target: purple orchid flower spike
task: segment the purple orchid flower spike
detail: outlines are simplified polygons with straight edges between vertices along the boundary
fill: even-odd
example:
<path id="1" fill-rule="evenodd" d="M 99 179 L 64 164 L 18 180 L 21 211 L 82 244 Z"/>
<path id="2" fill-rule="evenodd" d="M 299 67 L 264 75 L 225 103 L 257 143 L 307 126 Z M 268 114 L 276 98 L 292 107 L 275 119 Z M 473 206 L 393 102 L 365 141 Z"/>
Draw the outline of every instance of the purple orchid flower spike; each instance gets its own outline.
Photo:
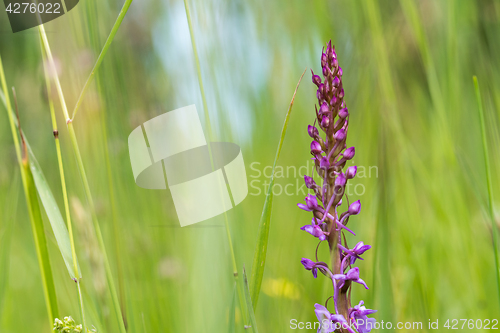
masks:
<path id="1" fill-rule="evenodd" d="M 361 213 L 361 204 L 359 200 L 352 202 L 346 211 L 340 214 L 339 212 L 349 181 L 356 177 L 358 169 L 356 165 L 346 166 L 355 157 L 355 147 L 347 147 L 347 138 L 351 116 L 347 108 L 346 93 L 343 86 L 343 73 L 334 47 L 330 40 L 321 53 L 321 71 L 316 74 L 311 70 L 313 84 L 317 87 L 316 93 L 317 101 L 313 114 L 315 118 L 312 125 L 308 125 L 308 134 L 314 140 L 310 145 L 313 163 L 318 179 L 305 175 L 304 180 L 307 188 L 314 191 L 314 195 L 310 194 L 306 196 L 305 203 L 299 203 L 298 207 L 313 214 L 312 223 L 299 228 L 320 240 L 318 247 L 326 241 L 330 249 L 338 247 L 338 251 L 331 251 L 330 264 L 320 261 L 315 262 L 306 258 L 301 259 L 301 264 L 317 278 L 319 270 L 323 275 L 332 280 L 333 294 L 328 299 L 333 298 L 335 313 L 330 313 L 326 307 L 319 304 L 315 304 L 315 313 L 322 325 L 318 331 L 324 333 L 337 332 L 364 333 L 369 332 L 375 319 L 366 317 L 376 311 L 364 308 L 363 301 L 351 309 L 351 290 L 354 284 L 345 281 L 356 282 L 368 289 L 367 284 L 360 278 L 359 267 L 351 268 L 371 246 L 359 241 L 353 248 L 349 248 L 344 233 L 349 232 L 356 236 L 346 225 L 350 218 Z M 318 260 L 318 249 L 316 249 L 316 260 Z M 342 299 L 348 301 L 338 302 Z"/>
<path id="2" fill-rule="evenodd" d="M 340 280 L 339 287 L 340 288 L 342 288 L 345 282 L 349 280 L 363 285 L 367 289 L 369 289 L 365 282 L 359 277 L 359 269 L 360 268 L 356 267 L 351 269 L 346 273 L 348 274 L 337 274 L 333 275 L 333 279 Z"/>
<path id="3" fill-rule="evenodd" d="M 351 320 L 355 325 L 360 333 L 366 333 L 370 332 L 374 325 L 376 321 L 374 318 L 369 318 L 366 316 L 377 312 L 377 310 L 366 309 L 362 300 L 360 303 L 350 310 L 350 316 Z"/>

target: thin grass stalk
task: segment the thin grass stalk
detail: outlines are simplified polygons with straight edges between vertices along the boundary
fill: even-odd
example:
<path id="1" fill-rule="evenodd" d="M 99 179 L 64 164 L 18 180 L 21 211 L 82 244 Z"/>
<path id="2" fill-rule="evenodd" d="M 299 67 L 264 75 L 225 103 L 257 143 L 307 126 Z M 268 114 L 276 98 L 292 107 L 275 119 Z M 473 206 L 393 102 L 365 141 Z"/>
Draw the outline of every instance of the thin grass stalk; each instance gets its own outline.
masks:
<path id="1" fill-rule="evenodd" d="M 97 60 L 81 92 L 78 100 L 74 108 L 71 119 L 74 119 L 83 101 L 83 99 L 89 87 L 107 52 L 129 8 L 133 0 L 126 0 L 113 27 Z"/>
<path id="2" fill-rule="evenodd" d="M 214 168 L 213 158 L 210 146 L 210 142 L 214 141 L 213 133 L 211 125 L 203 82 L 200 63 L 197 49 L 192 21 L 188 1 L 184 0 L 185 9 L 189 28 L 193 51 L 195 59 L 199 85 L 203 103 L 206 127 L 208 134 L 209 144 L 207 145 L 209 153 L 212 169 Z M 234 281 L 238 287 L 238 296 L 244 321 L 246 324 L 247 318 L 247 313 L 248 309 L 245 309 L 244 294 L 241 289 L 244 286 L 238 283 L 238 268 L 235 255 L 227 214 L 224 211 L 224 217 L 226 233 L 232 261 Z"/>
<path id="3" fill-rule="evenodd" d="M 50 327 L 52 327 L 54 320 L 58 315 L 58 310 L 56 292 L 50 263 L 42 217 L 38 200 L 36 187 L 34 181 L 29 165 L 29 161 L 26 154 L 26 158 L 23 158 L 23 164 L 22 164 L 24 176 L 23 177 L 25 184 L 25 192 L 31 224 L 32 227 L 38 261 L 40 266 L 43 289 L 46 302 Z"/>
<path id="4" fill-rule="evenodd" d="M 81 287 L 81 279 L 79 273 L 75 244 L 70 211 L 63 163 L 58 130 L 53 101 L 51 97 L 51 86 L 48 69 L 47 70 L 45 51 L 42 39 L 41 42 L 41 47 L 45 78 L 46 87 L 51 119 L 52 123 L 59 169 L 60 178 L 64 204 L 66 218 L 70 242 L 73 261 L 73 265 L 76 287 L 78 295 L 79 301 L 80 312 L 82 323 L 83 332 L 87 332 L 87 328 L 84 308 L 83 297 Z"/>
<path id="5" fill-rule="evenodd" d="M 79 172 L 84 186 L 84 190 L 88 203 L 92 219 L 94 229 L 98 242 L 100 250 L 103 256 L 107 282 L 109 291 L 111 295 L 115 315 L 120 329 L 120 333 L 124 333 L 126 332 L 119 302 L 107 254 L 95 209 L 95 207 L 89 185 L 78 144 L 72 121 L 69 117 L 68 112 L 63 93 L 55 67 L 54 61 L 43 25 L 39 25 L 40 34 L 46 51 L 50 66 L 54 74 L 54 80 L 60 100 L 63 113 L 66 118 L 67 126 L 72 146 L 76 159 Z"/>
<path id="6" fill-rule="evenodd" d="M 21 150 L 19 140 L 17 133 L 15 122 L 13 117 L 12 108 L 10 100 L 10 95 L 9 95 L 4 73 L 2 60 L 0 55 L 0 79 L 3 91 L 8 117 L 14 143 L 16 155 L 21 171 L 22 175 L 22 161 Z M 23 182 L 24 185 L 24 179 Z"/>
<path id="7" fill-rule="evenodd" d="M 478 81 L 476 76 L 473 76 L 473 79 L 476 97 L 478 105 L 481 129 L 483 150 L 485 167 L 488 196 L 488 212 L 491 223 L 493 243 L 494 250 L 493 248 L 495 262 L 497 285 L 497 289 L 499 301 L 500 303 L 500 268 L 498 242 L 497 228 L 494 211 L 493 204 L 492 182 L 491 178 L 490 161 L 489 155 L 485 121 L 483 106 Z"/>
<path id="8" fill-rule="evenodd" d="M 109 200 L 111 207 L 111 219 L 113 232 L 112 235 L 115 253 L 120 254 L 122 253 L 120 241 L 120 230 L 118 222 L 118 212 L 116 204 L 116 199 L 113 181 L 113 176 L 110 159 L 107 129 L 107 110 L 105 105 L 99 114 L 102 115 L 101 128 L 103 136 L 103 145 L 105 158 L 106 170 L 109 194 Z M 86 9 L 86 17 L 87 27 L 90 32 L 90 42 L 95 50 L 99 50 L 101 46 L 98 30 L 99 30 L 99 24 L 95 18 L 98 12 L 97 3 L 93 2 L 87 2 Z M 125 328 L 128 329 L 124 283 L 122 259 L 120 255 L 115 256 L 116 266 L 116 274 L 118 282 L 118 292 Z M 102 71 L 98 75 L 96 67 L 96 72 L 97 76 L 95 78 L 98 95 L 101 100 L 107 100 L 104 91 L 103 93 L 101 82 L 103 75 Z M 102 56 L 106 54 L 101 52 Z M 79 98 L 83 98 L 82 94 Z"/>
<path id="9" fill-rule="evenodd" d="M 103 137 L 103 143 L 109 194 L 109 200 L 111 208 L 113 235 L 113 240 L 115 253 L 121 254 L 122 252 L 120 241 L 120 230 L 118 222 L 118 212 L 116 204 L 116 198 L 114 188 L 113 176 L 110 159 L 107 128 L 107 111 L 106 106 L 99 112 L 102 116 L 101 126 Z M 93 2 L 87 2 L 87 25 L 90 31 L 90 41 L 95 50 L 99 50 L 101 45 L 98 31 L 99 25 L 96 19 L 96 13 L 98 13 L 97 3 Z M 122 314 L 126 329 L 128 329 L 126 309 L 125 291 L 124 284 L 122 260 L 120 254 L 115 257 L 116 263 L 116 269 L 118 284 L 118 291 Z M 105 92 L 104 94 L 101 83 L 104 73 L 101 71 L 95 78 L 98 95 L 101 100 L 106 100 Z"/>

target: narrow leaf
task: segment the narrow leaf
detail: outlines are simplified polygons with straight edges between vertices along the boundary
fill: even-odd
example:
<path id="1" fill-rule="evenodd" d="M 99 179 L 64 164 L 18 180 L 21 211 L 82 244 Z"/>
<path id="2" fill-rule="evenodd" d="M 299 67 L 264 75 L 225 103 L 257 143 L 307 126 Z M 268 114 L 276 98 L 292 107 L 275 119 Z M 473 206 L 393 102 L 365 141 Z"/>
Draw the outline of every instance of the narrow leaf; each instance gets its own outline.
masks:
<path id="1" fill-rule="evenodd" d="M 46 212 L 59 248 L 71 278 L 75 278 L 72 255 L 68 231 L 67 228 L 53 194 L 39 165 L 31 149 L 26 136 L 25 137 L 25 141 L 28 152 L 29 158 L 30 169 L 43 206 Z M 6 102 L 4 94 L 0 91 L 0 98 L 3 102 L 6 108 L 7 108 Z M 16 128 L 18 126 L 17 120 L 15 121 Z"/>
<path id="2" fill-rule="evenodd" d="M 278 161 L 285 136 L 292 108 L 296 94 L 302 78 L 306 71 L 304 71 L 298 82 L 291 101 L 283 126 L 273 167 L 272 175 L 270 181 L 269 187 L 267 192 L 259 226 L 257 245 L 255 250 L 251 275 L 250 291 L 253 302 L 254 310 L 256 307 L 264 273 L 266 259 L 271 217 L 273 197 L 274 174 L 277 162 Z"/>
<path id="3" fill-rule="evenodd" d="M 245 296 L 246 301 L 249 313 L 250 320 L 251 326 L 252 324 L 252 329 L 254 333 L 258 333 L 257 325 L 255 316 L 254 307 L 252 304 L 252 299 L 251 299 L 249 287 L 245 268 L 243 267 L 244 286 Z"/>
<path id="4" fill-rule="evenodd" d="M 38 162 L 37 162 L 36 158 L 28 144 L 27 143 L 30 162 L 30 167 L 38 193 L 47 215 L 56 239 L 60 251 L 65 263 L 70 276 L 73 279 L 81 277 L 80 268 L 78 264 L 78 277 L 75 276 L 71 247 L 68 230 L 65 223 L 56 201 Z"/>
<path id="5" fill-rule="evenodd" d="M 485 166 L 486 180 L 488 192 L 488 208 L 489 216 L 492 226 L 493 248 L 496 272 L 497 284 L 497 290 L 499 299 L 500 301 L 500 266 L 498 248 L 498 239 L 497 230 L 498 228 L 496 224 L 495 215 L 493 205 L 492 183 L 491 176 L 490 161 L 489 157 L 487 137 L 484 113 L 481 95 L 477 78 L 476 76 L 473 76 L 473 80 L 474 84 L 476 97 L 478 105 L 482 138 L 483 150 Z"/>
<path id="6" fill-rule="evenodd" d="M 31 170 L 28 166 L 28 162 L 26 161 L 23 166 L 23 170 L 25 179 L 25 184 L 26 196 L 32 229 L 39 263 L 45 296 L 49 314 L 50 323 L 52 324 L 54 320 L 58 315 L 58 310 L 56 293 L 53 278 L 47 246 L 43 222 L 37 195 L 36 188 Z"/>

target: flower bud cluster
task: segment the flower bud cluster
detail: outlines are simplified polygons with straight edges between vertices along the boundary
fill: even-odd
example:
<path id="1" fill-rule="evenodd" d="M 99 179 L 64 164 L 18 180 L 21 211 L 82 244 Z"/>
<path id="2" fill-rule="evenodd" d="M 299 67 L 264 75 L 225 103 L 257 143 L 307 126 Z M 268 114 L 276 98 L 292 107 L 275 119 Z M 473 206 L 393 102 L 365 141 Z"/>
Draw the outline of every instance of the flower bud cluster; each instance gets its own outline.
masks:
<path id="1" fill-rule="evenodd" d="M 63 321 L 55 317 L 53 331 L 60 333 L 82 333 L 83 329 L 81 324 L 77 325 L 75 321 L 71 316 L 67 316 L 66 318 L 65 316 Z M 87 329 L 87 333 L 95 333 L 98 332 L 94 329 L 91 330 Z"/>

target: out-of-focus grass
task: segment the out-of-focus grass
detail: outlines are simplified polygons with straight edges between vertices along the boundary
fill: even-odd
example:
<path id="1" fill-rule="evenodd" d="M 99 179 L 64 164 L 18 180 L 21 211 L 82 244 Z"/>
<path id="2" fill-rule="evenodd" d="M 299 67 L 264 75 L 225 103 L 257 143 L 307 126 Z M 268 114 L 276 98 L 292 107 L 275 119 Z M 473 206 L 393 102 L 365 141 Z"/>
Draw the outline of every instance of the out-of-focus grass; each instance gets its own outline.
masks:
<path id="1" fill-rule="evenodd" d="M 362 213 L 350 222 L 358 235 L 347 239 L 352 244 L 360 239 L 374 246 L 359 267 L 371 290 L 353 289 L 353 303 L 364 299 L 368 307 L 382 310 L 374 316 L 379 320 L 423 321 L 425 330 L 428 319 L 442 323 L 451 318 L 491 319 L 499 316 L 490 225 L 482 208 L 487 199 L 479 123 L 471 76 L 476 74 L 481 82 L 492 169 L 493 198 L 498 198 L 499 166 L 500 66 L 500 5 L 493 1 L 335 1 L 329 2 L 277 1 L 231 2 L 190 0 L 212 128 L 220 140 L 230 140 L 242 146 L 249 182 L 253 181 L 248 198 L 228 214 L 238 265 L 251 265 L 267 178 L 258 172 L 272 164 L 286 108 L 298 77 L 306 65 L 318 72 L 321 46 L 332 37 L 342 67 L 347 104 L 352 115 L 348 143 L 356 147 L 355 163 L 366 168 L 366 177 L 358 177 L 354 182 L 364 186 L 364 194 L 349 197 L 362 200 Z M 134 1 L 99 70 L 96 84 L 91 84 L 74 124 L 112 268 L 115 272 L 120 258 L 129 332 L 227 332 L 234 290 L 231 262 L 222 216 L 192 227 L 179 228 L 170 192 L 143 190 L 134 184 L 128 155 L 127 138 L 132 129 L 156 115 L 192 103 L 203 113 L 183 2 Z M 289 169 L 289 177 L 277 177 L 265 274 L 256 314 L 260 332 L 288 332 L 290 319 L 314 321 L 313 303 L 323 301 L 331 291 L 327 279 L 314 279 L 300 264 L 300 257 L 313 257 L 316 242 L 298 228 L 310 221 L 295 205 L 304 196 L 296 191 L 303 181 Z M 44 93 L 44 78 L 36 30 L 11 34 L 7 20 L 0 20 L 0 53 L 5 65 L 7 82 L 17 89 L 24 130 L 52 189 L 60 188 L 48 103 Z M 68 14 L 45 25 L 69 108 L 75 103 L 123 3 L 84 1 Z M 0 322 L 0 332 L 42 331 L 46 326 L 46 313 L 27 211 L 18 207 L 11 237 L 8 280 Z M 74 224 L 76 248 L 84 278 L 87 322 L 104 332 L 117 331 L 108 297 L 100 252 L 90 228 L 91 222 L 64 120 L 55 104 Z M 315 88 L 305 79 L 297 95 L 279 163 L 284 169 L 306 165 L 310 140 L 305 128 L 314 118 Z M 51 232 L 46 230 L 61 315 L 78 316 L 78 301 Z M 12 140 L 4 112 L 0 112 L 0 197 L 3 203 L 11 202 L 12 184 L 17 168 Z M 116 205 L 119 251 L 113 246 L 114 238 L 112 199 Z M 109 191 L 106 149 L 112 174 L 114 200 Z M 238 301 L 235 324 L 239 333 L 244 331 Z M 287 184 L 292 195 L 278 194 Z M 63 196 L 54 192 L 62 209 Z M 0 234 L 7 224 L 0 223 Z"/>

